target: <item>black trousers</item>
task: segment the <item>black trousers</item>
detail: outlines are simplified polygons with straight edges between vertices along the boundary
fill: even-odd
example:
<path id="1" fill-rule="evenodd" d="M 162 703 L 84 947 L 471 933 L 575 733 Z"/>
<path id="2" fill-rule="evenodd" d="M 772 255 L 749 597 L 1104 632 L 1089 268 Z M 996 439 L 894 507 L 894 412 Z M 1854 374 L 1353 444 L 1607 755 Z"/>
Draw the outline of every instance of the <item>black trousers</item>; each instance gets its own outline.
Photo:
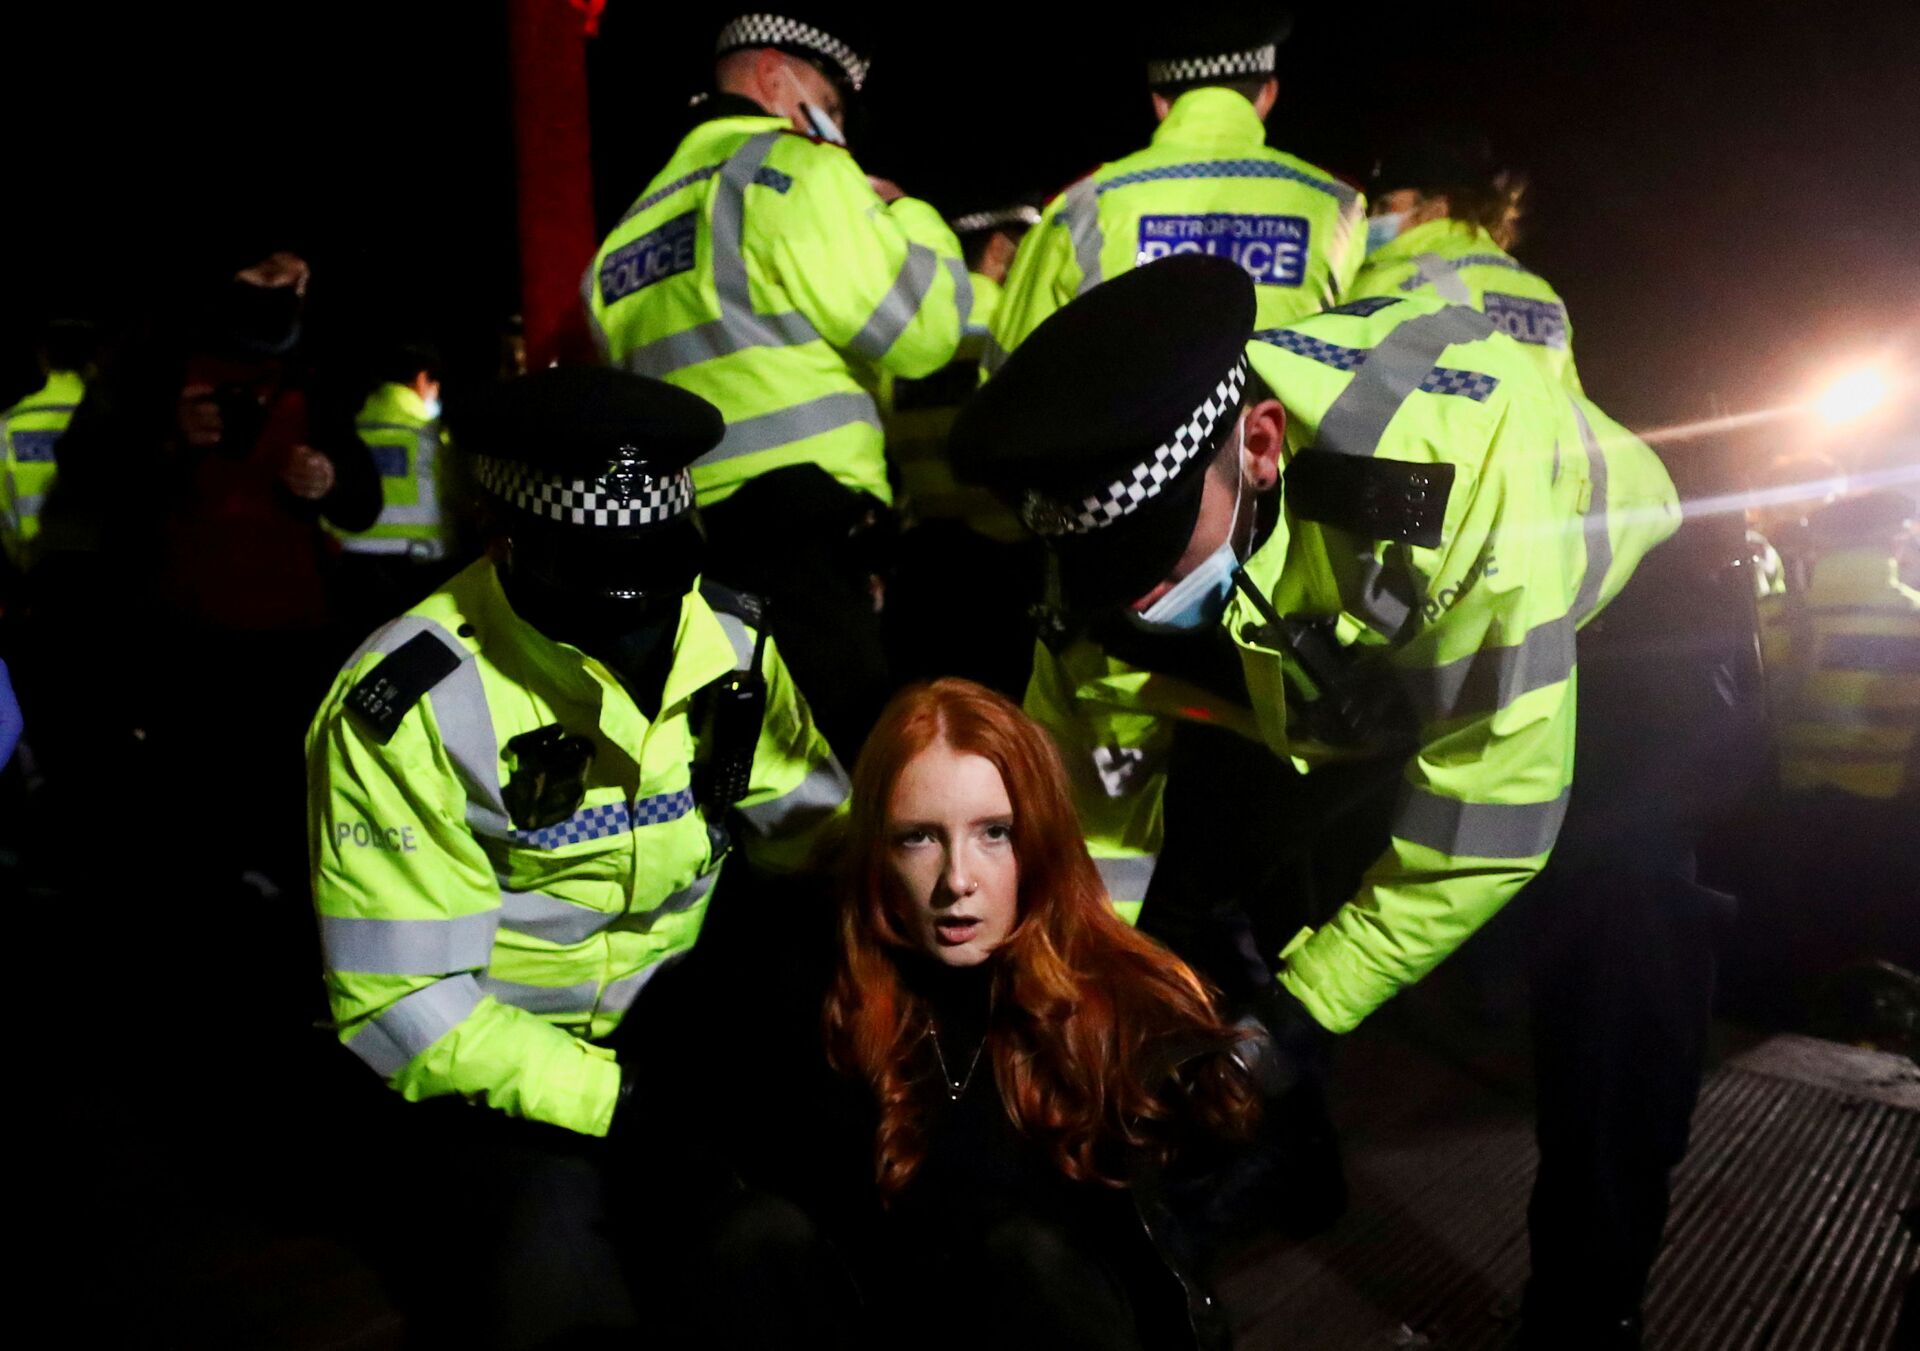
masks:
<path id="1" fill-rule="evenodd" d="M 851 767 L 869 729 L 892 692 L 889 668 L 871 581 L 878 565 L 862 551 L 880 507 L 872 499 L 848 490 L 813 465 L 797 465 L 758 476 L 717 506 L 701 509 L 711 554 L 706 576 L 760 596 L 770 603 L 769 630 L 827 741 L 843 763 Z"/>

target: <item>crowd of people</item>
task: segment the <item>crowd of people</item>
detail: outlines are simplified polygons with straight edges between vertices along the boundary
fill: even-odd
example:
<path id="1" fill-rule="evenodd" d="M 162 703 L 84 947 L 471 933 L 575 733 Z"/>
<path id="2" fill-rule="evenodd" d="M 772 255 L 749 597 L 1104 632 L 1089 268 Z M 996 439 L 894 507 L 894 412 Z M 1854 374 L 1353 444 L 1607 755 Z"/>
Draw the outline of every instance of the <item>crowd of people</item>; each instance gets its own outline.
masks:
<path id="1" fill-rule="evenodd" d="M 271 240 L 237 241 L 183 305 L 110 338 L 69 323 L 47 330 L 43 386 L 4 413 L 5 642 L 0 687 L 6 867 L 23 888 L 139 909 L 118 923 L 183 989 L 220 990 L 216 1063 L 203 1032 L 127 1071 L 139 1096 L 284 1103 L 351 1185 L 352 1235 L 425 1346 L 788 1346 L 1226 1347 L 1208 1270 L 1249 1232 L 1323 1230 L 1347 1203 L 1326 1093 L 1337 1041 L 1507 909 L 1524 925 L 1540 1144 L 1522 1344 L 1632 1348 L 1703 1072 L 1719 964 L 1735 942 L 1735 993 L 1756 1016 L 1793 1023 L 1804 992 L 1863 964 L 1910 1011 L 1920 753 L 1920 622 L 1910 499 L 1887 489 L 1823 504 L 1775 550 L 1736 515 L 1689 516 L 1660 457 L 1585 393 L 1561 296 L 1510 253 L 1524 183 L 1472 132 L 1427 126 L 1398 140 L 1359 186 L 1266 144 L 1285 25 L 1256 10 L 1168 25 L 1144 79 L 1160 124 L 1151 144 L 1047 197 L 997 202 L 950 217 L 862 169 L 845 135 L 868 71 L 864 34 L 849 16 L 744 12 L 717 33 L 712 89 L 585 271 L 583 317 L 601 360 L 454 386 L 419 335 L 397 335 L 352 369 L 316 362 L 304 341 L 310 263 Z M 194 908 L 126 901 L 143 868 L 186 873 Z M 102 803 L 146 793 L 107 856 Z"/>

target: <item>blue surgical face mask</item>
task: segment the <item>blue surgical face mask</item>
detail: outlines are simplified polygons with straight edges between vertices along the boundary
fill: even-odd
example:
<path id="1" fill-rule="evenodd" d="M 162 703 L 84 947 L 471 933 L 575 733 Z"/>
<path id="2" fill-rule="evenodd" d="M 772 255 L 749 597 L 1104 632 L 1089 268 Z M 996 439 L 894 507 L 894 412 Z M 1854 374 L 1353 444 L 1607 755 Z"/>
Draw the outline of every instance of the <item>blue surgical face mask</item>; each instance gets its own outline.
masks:
<path id="1" fill-rule="evenodd" d="M 423 399 L 426 416 L 430 420 L 437 420 L 441 417 L 442 407 L 440 399 L 436 396 Z"/>
<path id="2" fill-rule="evenodd" d="M 810 126 L 814 135 L 825 142 L 843 147 L 847 144 L 844 134 L 832 117 L 823 110 L 806 101 L 799 83 L 789 72 L 786 77 L 795 94 L 800 96 L 796 100 L 799 110 Z"/>
<path id="3" fill-rule="evenodd" d="M 1226 610 L 1234 590 L 1234 577 L 1243 565 L 1235 546 L 1239 513 L 1244 494 L 1244 479 L 1238 462 L 1243 443 L 1241 430 L 1236 429 L 1230 446 L 1221 451 L 1234 457 L 1236 482 L 1233 514 L 1225 541 L 1143 612 L 1128 611 L 1129 618 L 1135 625 L 1150 632 L 1171 633 L 1197 632 L 1217 623 Z"/>
<path id="4" fill-rule="evenodd" d="M 1389 243 L 1399 235 L 1405 227 L 1410 211 L 1371 216 L 1368 220 L 1367 252 L 1371 254 Z"/>

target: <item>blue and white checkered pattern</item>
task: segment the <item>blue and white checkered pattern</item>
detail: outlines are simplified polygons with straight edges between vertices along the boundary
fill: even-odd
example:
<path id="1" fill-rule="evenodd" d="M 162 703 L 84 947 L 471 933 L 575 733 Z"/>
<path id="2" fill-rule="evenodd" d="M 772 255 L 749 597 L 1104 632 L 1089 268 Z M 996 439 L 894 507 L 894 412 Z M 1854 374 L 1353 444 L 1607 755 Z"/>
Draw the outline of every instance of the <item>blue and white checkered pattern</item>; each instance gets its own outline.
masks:
<path id="1" fill-rule="evenodd" d="M 1135 512 L 1144 502 L 1154 497 L 1210 444 L 1217 427 L 1239 408 L 1248 376 L 1248 363 L 1244 354 L 1189 419 L 1152 453 L 1151 457 L 1101 492 L 1067 505 L 1030 490 L 1021 504 L 1020 514 L 1027 527 L 1043 537 L 1090 533 Z"/>
<path id="2" fill-rule="evenodd" d="M 1294 181 L 1345 201 L 1352 196 L 1351 191 L 1336 183 L 1312 175 L 1285 164 L 1262 160 L 1232 159 L 1195 162 L 1163 166 L 1122 175 L 1098 184 L 1095 192 L 1102 194 L 1141 183 L 1208 178 L 1276 178 Z"/>
<path id="3" fill-rule="evenodd" d="M 651 525 L 682 516 L 694 506 L 691 477 L 684 469 L 661 477 L 641 472 L 618 474 L 618 466 L 636 454 L 631 447 L 620 447 L 622 459 L 610 463 L 608 473 L 593 480 L 559 478 L 547 475 L 529 465 L 475 453 L 472 457 L 475 478 L 485 489 L 523 511 L 565 524 L 627 528 Z"/>
<path id="4" fill-rule="evenodd" d="M 1147 80 L 1151 88 L 1216 80 L 1232 80 L 1271 75 L 1276 71 L 1277 44 L 1270 43 L 1244 51 L 1151 60 L 1147 66 Z"/>
<path id="5" fill-rule="evenodd" d="M 686 815 L 694 809 L 694 798 L 690 788 L 645 798 L 633 804 L 615 803 L 583 808 L 566 821 L 536 830 L 512 830 L 509 835 L 515 844 L 538 849 L 551 850 L 627 832 L 642 826 L 668 823 Z"/>
<path id="6" fill-rule="evenodd" d="M 850 46 L 827 32 L 790 17 L 764 13 L 737 16 L 722 29 L 716 42 L 715 55 L 722 55 L 734 50 L 753 47 L 795 48 L 826 58 L 838 67 L 854 91 L 862 90 L 870 62 Z"/>
<path id="7" fill-rule="evenodd" d="M 1254 339 L 1343 371 L 1355 370 L 1369 353 L 1369 349 L 1346 347 L 1289 329 L 1280 328 L 1255 332 Z M 1499 384 L 1499 378 L 1483 373 L 1435 365 L 1427 374 L 1418 387 L 1424 393 L 1460 396 L 1483 402 Z"/>

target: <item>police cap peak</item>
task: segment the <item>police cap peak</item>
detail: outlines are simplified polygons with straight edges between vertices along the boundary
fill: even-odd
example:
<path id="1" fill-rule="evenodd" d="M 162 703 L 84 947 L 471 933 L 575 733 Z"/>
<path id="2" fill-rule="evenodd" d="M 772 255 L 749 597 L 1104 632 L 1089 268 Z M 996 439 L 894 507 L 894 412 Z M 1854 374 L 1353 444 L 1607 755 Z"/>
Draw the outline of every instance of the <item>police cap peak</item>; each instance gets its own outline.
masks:
<path id="1" fill-rule="evenodd" d="M 1277 5 L 1213 5 L 1190 9 L 1181 17 L 1163 24 L 1144 42 L 1149 87 L 1168 93 L 1195 86 L 1242 80 L 1264 80 L 1277 72 L 1277 50 L 1292 30 L 1292 13 Z"/>
<path id="2" fill-rule="evenodd" d="M 525 512 L 563 524 L 634 528 L 666 523 L 693 509 L 689 465 L 720 442 L 725 424 L 718 410 L 702 398 L 655 379 L 607 367 L 581 366 L 547 369 L 449 402 L 448 421 L 459 448 L 472 458 L 476 479 L 490 492 Z"/>
<path id="3" fill-rule="evenodd" d="M 1182 254 L 1137 267 L 1079 297 L 1044 321 L 961 411 L 949 440 L 951 460 L 960 478 L 986 486 L 1013 505 L 1029 528 L 1054 543 L 1070 604 L 1093 607 L 1132 600 L 1163 580 L 1180 558 L 1197 516 L 1204 470 L 1241 405 L 1247 374 L 1245 351 L 1256 319 L 1253 282 L 1238 264 L 1208 255 Z"/>
<path id="4" fill-rule="evenodd" d="M 738 50 L 769 47 L 807 58 L 857 94 L 863 88 L 871 63 L 871 47 L 866 24 L 860 21 L 856 8 L 812 5 L 795 6 L 777 3 L 772 9 L 735 14 L 720 30 L 715 47 L 716 58 Z"/>

